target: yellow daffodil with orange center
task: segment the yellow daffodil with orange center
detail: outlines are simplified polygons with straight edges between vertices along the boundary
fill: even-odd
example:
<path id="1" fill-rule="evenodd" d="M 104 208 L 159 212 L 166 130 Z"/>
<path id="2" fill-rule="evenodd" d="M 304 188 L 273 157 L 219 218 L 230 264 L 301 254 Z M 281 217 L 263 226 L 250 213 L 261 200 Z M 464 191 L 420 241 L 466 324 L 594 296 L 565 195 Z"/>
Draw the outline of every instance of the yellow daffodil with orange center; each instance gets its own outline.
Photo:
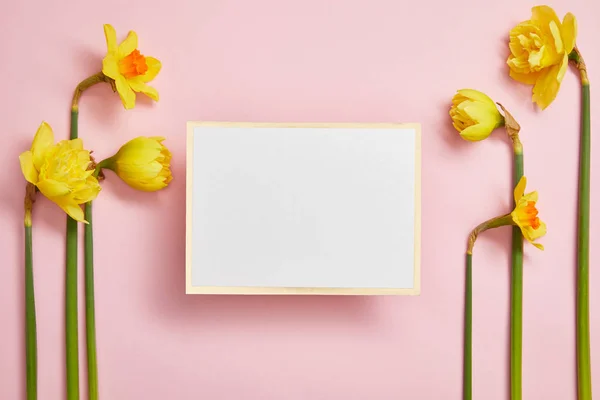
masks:
<path id="1" fill-rule="evenodd" d="M 543 245 L 533 242 L 546 234 L 546 224 L 540 220 L 536 206 L 538 199 L 538 193 L 535 191 L 525 195 L 526 179 L 524 176 L 514 189 L 514 197 L 516 206 L 511 215 L 513 221 L 521 230 L 523 235 L 528 241 L 539 249 L 543 249 Z"/>
<path id="2" fill-rule="evenodd" d="M 64 140 L 54 144 L 54 136 L 51 128 L 45 121 L 39 128 L 34 138 L 31 149 L 21 154 L 19 158 L 22 171 L 26 180 L 36 186 L 42 194 L 62 208 L 67 214 L 77 221 L 85 223 L 83 211 L 80 205 L 96 198 L 101 189 L 97 179 L 93 175 L 94 171 L 89 168 L 92 163 L 89 151 L 83 149 L 82 139 Z"/>
<path id="3" fill-rule="evenodd" d="M 125 183 L 134 188 L 143 191 L 156 191 L 164 188 L 172 181 L 172 174 L 170 169 L 171 153 L 166 146 L 161 143 L 166 139 L 162 137 L 138 137 L 124 144 L 115 155 L 99 163 L 99 167 L 109 169 L 116 173 Z"/>
<path id="4" fill-rule="evenodd" d="M 143 93 L 156 101 L 160 100 L 157 90 L 147 85 L 147 83 L 153 80 L 160 71 L 161 67 L 160 61 L 155 58 L 142 55 L 138 49 L 138 40 L 137 35 L 134 31 L 130 31 L 127 37 L 121 44 L 117 45 L 116 31 L 111 25 L 105 24 L 104 29 L 108 51 L 103 61 L 102 73 L 108 77 L 114 80 L 116 89 L 126 109 L 130 109 L 135 106 L 136 96 L 136 92 Z"/>
<path id="5" fill-rule="evenodd" d="M 459 133 L 463 139 L 470 141 L 479 141 L 488 137 L 494 129 L 504 124 L 504 119 L 498 110 L 493 100 L 482 92 L 471 89 L 463 89 L 458 91 L 452 100 L 452 105 L 449 113 L 455 128 Z"/>
<path id="6" fill-rule="evenodd" d="M 577 34 L 577 27 L 576 20 L 573 14 L 567 13 L 561 22 L 552 8 L 547 6 L 537 6 L 532 8 L 532 14 L 531 19 L 520 23 L 510 31 L 510 41 L 509 46 L 511 53 L 507 61 L 510 71 L 510 76 L 520 82 L 533 85 L 533 101 L 543 109 L 549 106 L 556 97 L 568 65 L 568 56 L 574 48 Z"/>

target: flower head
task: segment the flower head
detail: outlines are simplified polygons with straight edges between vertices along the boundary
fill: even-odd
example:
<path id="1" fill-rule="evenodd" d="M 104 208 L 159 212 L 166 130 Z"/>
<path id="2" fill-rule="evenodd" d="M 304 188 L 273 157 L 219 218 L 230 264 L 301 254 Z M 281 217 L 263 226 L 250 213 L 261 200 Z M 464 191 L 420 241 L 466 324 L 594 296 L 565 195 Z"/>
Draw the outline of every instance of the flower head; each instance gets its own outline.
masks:
<path id="1" fill-rule="evenodd" d="M 510 76 L 520 82 L 533 85 L 533 101 L 543 109 L 549 106 L 556 97 L 568 65 L 568 57 L 575 45 L 577 31 L 576 20 L 573 14 L 567 13 L 561 23 L 553 9 L 548 6 L 537 6 L 532 8 L 532 15 L 530 19 L 519 24 L 510 31 L 510 41 L 509 45 L 511 53 L 507 61 L 510 71 Z"/>
<path id="2" fill-rule="evenodd" d="M 161 137 L 138 137 L 124 144 L 115 155 L 106 160 L 102 161 L 98 166 L 113 170 L 123 181 L 133 188 L 144 191 L 156 191 L 165 188 L 172 179 L 170 167 L 171 153 L 162 143 L 166 138 Z"/>
<path id="3" fill-rule="evenodd" d="M 55 144 L 52 128 L 44 121 L 39 128 L 34 138 L 31 149 L 22 153 L 19 158 L 22 171 L 26 180 L 36 186 L 42 194 L 62 208 L 67 214 L 77 221 L 85 223 L 84 214 L 80 205 L 96 198 L 101 189 L 97 179 L 93 175 L 94 171 L 89 168 L 92 163 L 89 151 L 83 149 L 82 139 L 64 140 Z"/>
<path id="4" fill-rule="evenodd" d="M 105 24 L 104 29 L 108 51 L 103 61 L 103 66 L 102 70 L 103 74 L 114 80 L 117 91 L 126 109 L 130 109 L 134 107 L 136 98 L 135 92 L 140 92 L 145 94 L 157 102 L 159 98 L 157 90 L 147 85 L 147 83 L 153 80 L 159 72 L 161 68 L 161 63 L 156 58 L 143 56 L 137 48 L 138 44 L 138 40 L 137 35 L 134 31 L 130 31 L 127 37 L 121 44 L 117 45 L 116 32 L 114 28 L 109 24 Z"/>
<path id="5" fill-rule="evenodd" d="M 452 100 L 452 105 L 449 113 L 453 122 L 455 128 L 465 140 L 472 141 L 479 141 L 488 137 L 492 131 L 504 123 L 504 119 L 498 110 L 493 100 L 483 93 L 472 89 L 464 89 L 458 91 Z"/>
<path id="6" fill-rule="evenodd" d="M 539 249 L 543 249 L 542 245 L 538 243 L 534 243 L 535 240 L 545 235 L 546 233 L 546 224 L 539 219 L 536 205 L 538 198 L 538 193 L 535 191 L 524 195 L 526 184 L 526 178 L 522 177 L 518 183 L 514 190 L 514 197 L 516 206 L 511 215 L 513 221 L 521 230 L 524 237 L 531 243 Z"/>

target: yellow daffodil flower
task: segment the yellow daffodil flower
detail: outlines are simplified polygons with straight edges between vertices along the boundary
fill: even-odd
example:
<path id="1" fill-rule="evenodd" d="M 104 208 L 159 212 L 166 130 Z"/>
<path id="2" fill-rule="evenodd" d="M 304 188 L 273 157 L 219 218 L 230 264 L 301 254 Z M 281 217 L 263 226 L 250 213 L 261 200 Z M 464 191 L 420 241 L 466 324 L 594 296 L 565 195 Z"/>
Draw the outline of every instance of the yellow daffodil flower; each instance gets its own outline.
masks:
<path id="1" fill-rule="evenodd" d="M 166 138 L 161 137 L 138 137 L 124 144 L 115 155 L 103 161 L 99 164 L 100 168 L 106 168 L 113 171 L 126 183 L 133 188 L 144 191 L 156 191 L 165 188 L 172 179 L 170 167 L 171 153 L 162 143 Z"/>
<path id="2" fill-rule="evenodd" d="M 449 113 L 453 122 L 455 128 L 465 140 L 472 141 L 479 141 L 488 137 L 494 129 L 498 128 L 504 124 L 504 119 L 498 110 L 493 100 L 483 93 L 479 91 L 471 89 L 464 89 L 458 91 L 452 100 L 452 105 Z"/>
<path id="3" fill-rule="evenodd" d="M 532 8 L 532 14 L 531 19 L 520 23 L 510 31 L 510 55 L 507 61 L 512 78 L 523 83 L 533 85 L 533 101 L 543 109 L 549 106 L 556 97 L 568 66 L 568 57 L 575 45 L 577 30 L 576 20 L 573 14 L 567 13 L 561 23 L 553 9 L 548 6 L 537 6 Z"/>
<path id="4" fill-rule="evenodd" d="M 536 204 L 538 200 L 538 193 L 535 191 L 524 195 L 526 184 L 526 178 L 522 177 L 518 183 L 514 190 L 514 197 L 516 206 L 511 215 L 513 221 L 521 230 L 524 237 L 532 244 L 538 248 L 543 250 L 543 245 L 533 242 L 546 234 L 546 224 L 539 219 Z"/>
<path id="5" fill-rule="evenodd" d="M 155 58 L 143 56 L 137 48 L 138 44 L 138 40 L 137 35 L 134 31 L 130 31 L 127 37 L 121 44 L 117 45 L 116 31 L 111 25 L 105 24 L 104 29 L 108 51 L 103 61 L 103 66 L 102 71 L 104 75 L 114 80 L 116 89 L 126 109 L 132 109 L 135 105 L 136 96 L 135 92 L 140 92 L 145 94 L 157 102 L 159 98 L 157 90 L 147 85 L 147 83 L 153 80 L 159 72 L 161 68 L 161 62 Z"/>
<path id="6" fill-rule="evenodd" d="M 79 205 L 95 199 L 101 189 L 97 179 L 93 175 L 94 171 L 89 169 L 91 163 L 90 152 L 83 149 L 82 139 L 64 140 L 55 144 L 52 128 L 44 121 L 39 128 L 34 138 L 31 149 L 22 153 L 19 158 L 22 171 L 26 180 L 36 186 L 42 194 L 62 208 L 67 214 L 77 221 L 85 223 L 83 211 Z"/>

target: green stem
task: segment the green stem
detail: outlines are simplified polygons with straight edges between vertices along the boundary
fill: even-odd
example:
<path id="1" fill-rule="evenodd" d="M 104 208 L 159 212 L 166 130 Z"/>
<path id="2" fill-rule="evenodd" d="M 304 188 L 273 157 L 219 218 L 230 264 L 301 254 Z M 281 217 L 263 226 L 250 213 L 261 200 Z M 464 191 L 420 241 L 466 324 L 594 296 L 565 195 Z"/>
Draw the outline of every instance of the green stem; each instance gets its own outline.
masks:
<path id="1" fill-rule="evenodd" d="M 523 238 L 519 226 L 513 226 L 512 235 L 512 261 L 511 294 L 511 317 L 510 340 L 510 366 L 511 400 L 521 400 L 522 396 L 522 313 L 523 291 Z M 514 188 L 524 174 L 524 170 L 522 148 L 519 142 L 519 147 L 515 146 L 514 163 Z"/>
<path id="2" fill-rule="evenodd" d="M 27 400 L 33 400 L 37 399 L 37 334 L 36 321 L 35 300 L 34 287 L 33 266 L 32 243 L 32 231 L 31 222 L 25 224 L 25 289 L 26 311 L 26 374 Z"/>
<path id="3" fill-rule="evenodd" d="M 96 344 L 95 321 L 94 288 L 93 251 L 92 207 L 92 203 L 88 202 L 85 206 L 85 218 L 88 223 L 85 227 L 85 292 L 86 314 L 86 329 L 87 351 L 88 379 L 88 396 L 89 400 L 98 400 L 98 381 L 97 358 Z"/>
<path id="4" fill-rule="evenodd" d="M 463 370 L 463 400 L 472 400 L 472 254 L 468 253 L 466 257 L 465 296 L 464 327 L 464 347 Z"/>
<path id="5" fill-rule="evenodd" d="M 78 354 L 78 322 L 77 291 L 77 273 L 78 251 L 77 245 L 78 233 L 77 221 L 73 220 L 70 216 L 67 216 L 66 241 L 66 269 L 65 286 L 65 327 L 66 349 L 66 368 L 67 400 L 79 400 L 79 377 Z M 78 112 L 75 108 L 71 110 L 71 125 L 70 138 L 74 139 L 78 137 Z"/>
<path id="6" fill-rule="evenodd" d="M 577 338 L 576 352 L 577 356 L 578 386 L 578 400 L 592 400 L 591 366 L 590 353 L 589 299 L 589 235 L 590 183 L 590 146 L 591 142 L 590 115 L 590 89 L 587 79 L 582 79 L 581 110 L 580 164 L 579 169 L 578 238 L 577 258 L 578 262 L 577 277 L 577 300 L 576 304 L 577 326 L 576 334 Z"/>

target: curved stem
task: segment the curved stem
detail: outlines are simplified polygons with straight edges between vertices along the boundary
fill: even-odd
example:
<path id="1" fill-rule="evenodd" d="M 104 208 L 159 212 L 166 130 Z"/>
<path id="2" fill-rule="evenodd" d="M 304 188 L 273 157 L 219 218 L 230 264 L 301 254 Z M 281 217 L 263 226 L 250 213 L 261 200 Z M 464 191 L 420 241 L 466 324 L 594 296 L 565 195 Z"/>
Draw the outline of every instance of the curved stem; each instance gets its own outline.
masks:
<path id="1" fill-rule="evenodd" d="M 511 310 L 510 347 L 510 366 L 511 400 L 521 400 L 522 396 L 522 316 L 523 282 L 523 238 L 519 226 L 513 226 L 512 235 L 512 262 L 511 285 Z M 514 167 L 514 187 L 518 183 L 524 173 L 524 169 L 522 149 L 520 141 L 518 145 L 515 142 Z"/>
<path id="2" fill-rule="evenodd" d="M 90 87 L 98 83 L 105 82 L 110 82 L 110 78 L 107 77 L 101 72 L 93 75 L 87 78 L 78 84 L 74 92 L 72 103 L 72 110 L 78 111 L 78 106 L 79 100 L 83 92 Z M 72 140 L 75 137 L 71 137 Z M 73 130 L 70 131 L 73 132 Z"/>
<path id="3" fill-rule="evenodd" d="M 85 227 L 85 288 L 86 320 L 87 365 L 88 367 L 88 400 L 98 400 L 98 381 L 97 358 L 96 344 L 95 321 L 94 271 L 93 268 L 93 252 L 92 203 L 88 202 L 85 206 L 85 218 L 88 223 Z"/>

